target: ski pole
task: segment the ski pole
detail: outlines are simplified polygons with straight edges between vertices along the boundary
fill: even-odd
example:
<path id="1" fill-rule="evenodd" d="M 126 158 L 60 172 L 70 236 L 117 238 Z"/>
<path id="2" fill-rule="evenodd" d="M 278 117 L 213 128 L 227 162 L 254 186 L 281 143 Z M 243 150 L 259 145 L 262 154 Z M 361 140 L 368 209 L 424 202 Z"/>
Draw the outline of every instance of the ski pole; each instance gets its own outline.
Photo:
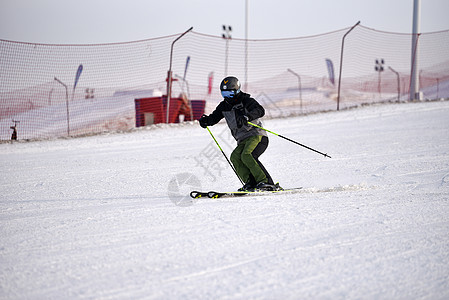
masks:
<path id="1" fill-rule="evenodd" d="M 244 184 L 242 180 L 233 166 L 217 141 L 209 128 L 210 127 L 206 127 L 216 144 L 222 153 L 223 155 L 226 159 L 232 169 L 237 176 L 241 183 Z"/>
<path id="2" fill-rule="evenodd" d="M 332 157 L 326 154 L 309 147 L 293 140 L 281 135 L 264 128 L 253 123 L 249 122 L 248 123 L 248 124 L 266 131 L 277 136 L 287 140 L 298 145 L 315 152 L 330 158 Z"/>

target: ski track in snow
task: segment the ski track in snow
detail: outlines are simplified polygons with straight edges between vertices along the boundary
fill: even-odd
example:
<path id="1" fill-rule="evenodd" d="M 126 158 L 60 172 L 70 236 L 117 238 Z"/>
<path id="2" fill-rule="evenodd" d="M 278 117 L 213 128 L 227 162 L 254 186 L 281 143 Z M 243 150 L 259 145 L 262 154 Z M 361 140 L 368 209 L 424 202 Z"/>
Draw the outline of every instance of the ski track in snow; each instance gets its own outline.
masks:
<path id="1" fill-rule="evenodd" d="M 0 299 L 11 299 L 300 299 L 449 299 L 449 101 L 441 102 L 377 105 L 351 110 L 284 119 L 266 120 L 264 127 L 331 155 L 330 160 L 272 135 L 270 145 L 261 160 L 274 178 L 285 188 L 303 186 L 302 190 L 291 193 L 216 199 L 189 199 L 190 190 L 233 190 L 239 187 L 239 182 L 208 134 L 196 124 L 135 131 L 130 133 L 22 143 L 0 144 L 1 193 L 0 198 Z M 225 133 L 225 123 L 211 127 L 228 156 L 234 144 Z"/>

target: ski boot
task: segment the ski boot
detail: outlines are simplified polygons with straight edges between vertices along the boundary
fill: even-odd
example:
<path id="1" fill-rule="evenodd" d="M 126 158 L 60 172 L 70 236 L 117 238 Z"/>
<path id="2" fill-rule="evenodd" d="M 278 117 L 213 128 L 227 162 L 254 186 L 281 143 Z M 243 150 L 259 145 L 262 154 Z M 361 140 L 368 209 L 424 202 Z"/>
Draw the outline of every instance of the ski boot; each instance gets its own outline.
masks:
<path id="1" fill-rule="evenodd" d="M 256 186 L 254 190 L 257 191 L 261 191 L 259 192 L 266 191 L 275 191 L 276 189 L 276 185 L 271 184 L 263 182 L 259 182 Z"/>
<path id="2" fill-rule="evenodd" d="M 254 191 L 254 187 L 255 188 L 253 183 L 251 182 L 246 183 L 243 187 L 242 187 L 238 189 L 238 192 L 250 192 Z"/>
<path id="3" fill-rule="evenodd" d="M 274 186 L 274 191 L 283 191 L 284 189 L 278 184 L 280 183 L 276 183 Z"/>

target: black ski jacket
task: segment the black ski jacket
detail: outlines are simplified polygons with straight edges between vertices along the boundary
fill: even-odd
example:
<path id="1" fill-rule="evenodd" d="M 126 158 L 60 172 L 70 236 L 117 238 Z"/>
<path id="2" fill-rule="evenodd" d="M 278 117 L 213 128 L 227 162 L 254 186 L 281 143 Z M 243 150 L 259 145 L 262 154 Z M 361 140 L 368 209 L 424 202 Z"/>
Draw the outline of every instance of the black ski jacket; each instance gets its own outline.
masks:
<path id="1" fill-rule="evenodd" d="M 240 128 L 237 127 L 236 117 L 236 113 L 245 114 L 249 119 L 249 121 L 259 126 L 263 126 L 259 119 L 265 115 L 265 110 L 257 101 L 248 94 L 241 92 L 233 99 L 224 99 L 208 117 L 208 121 L 209 125 L 214 125 L 224 118 L 225 118 L 233 136 L 236 140 L 238 144 L 249 137 L 258 135 L 267 136 L 267 133 L 263 130 L 248 124 L 249 125 L 244 125 Z"/>

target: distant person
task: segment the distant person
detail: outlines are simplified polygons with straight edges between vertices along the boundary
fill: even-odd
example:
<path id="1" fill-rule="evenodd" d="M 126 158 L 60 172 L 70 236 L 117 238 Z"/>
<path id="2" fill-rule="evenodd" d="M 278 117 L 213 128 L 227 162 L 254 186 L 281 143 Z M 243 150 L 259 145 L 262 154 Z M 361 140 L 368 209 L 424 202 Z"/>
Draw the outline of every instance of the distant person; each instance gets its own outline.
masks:
<path id="1" fill-rule="evenodd" d="M 265 110 L 257 101 L 248 94 L 241 91 L 241 85 L 239 81 L 236 77 L 231 76 L 223 79 L 220 85 L 220 88 L 223 100 L 210 115 L 204 115 L 199 119 L 200 126 L 204 128 L 215 125 L 221 120 L 225 118 L 233 136 L 237 142 L 237 146 L 233 151 L 231 155 L 231 160 L 238 175 L 245 184 L 238 191 L 258 191 L 277 190 L 281 189 L 278 184 L 275 185 L 271 177 L 258 158 L 268 147 L 269 141 L 265 131 L 249 124 L 251 122 L 259 126 L 263 126 L 260 120 L 265 114 Z"/>

